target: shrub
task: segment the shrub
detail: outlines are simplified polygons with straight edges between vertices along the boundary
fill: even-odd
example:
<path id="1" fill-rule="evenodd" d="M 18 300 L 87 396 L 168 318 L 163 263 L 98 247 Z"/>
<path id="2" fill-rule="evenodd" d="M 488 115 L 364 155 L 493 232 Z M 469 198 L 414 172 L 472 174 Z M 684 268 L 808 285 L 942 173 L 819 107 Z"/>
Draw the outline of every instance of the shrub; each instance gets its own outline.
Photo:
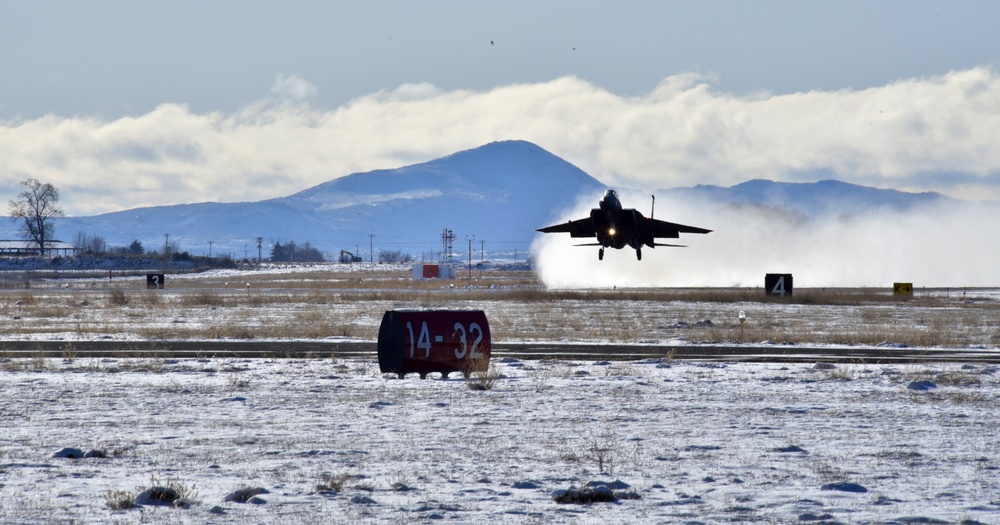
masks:
<path id="1" fill-rule="evenodd" d="M 149 485 L 144 487 L 137 487 L 135 491 L 116 490 L 106 492 L 105 497 L 106 505 L 113 510 L 124 510 L 145 505 L 166 505 L 185 508 L 190 506 L 197 497 L 197 493 L 194 485 L 188 486 L 173 480 L 169 480 L 162 484 L 156 476 L 151 476 Z"/>
<path id="2" fill-rule="evenodd" d="M 641 496 L 626 483 L 619 481 L 610 482 L 592 481 L 581 487 L 574 487 L 554 491 L 552 495 L 555 502 L 565 504 L 588 504 L 604 502 L 615 502 L 621 499 L 641 499 Z"/>

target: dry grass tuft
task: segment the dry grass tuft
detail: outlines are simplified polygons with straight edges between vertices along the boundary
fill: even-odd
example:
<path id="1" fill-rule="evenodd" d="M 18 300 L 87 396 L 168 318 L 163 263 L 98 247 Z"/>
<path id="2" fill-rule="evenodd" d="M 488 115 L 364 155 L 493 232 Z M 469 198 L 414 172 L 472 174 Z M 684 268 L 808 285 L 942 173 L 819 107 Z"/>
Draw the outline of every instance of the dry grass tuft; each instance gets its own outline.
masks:
<path id="1" fill-rule="evenodd" d="M 108 302 L 111 306 L 122 307 L 127 306 L 130 301 L 129 297 L 121 288 L 115 287 L 108 294 Z"/>
<path id="2" fill-rule="evenodd" d="M 142 505 L 166 505 L 176 507 L 187 508 L 197 501 L 198 495 L 195 485 L 187 485 L 178 481 L 169 479 L 165 482 L 161 482 L 156 476 L 151 476 L 149 484 L 145 486 L 139 486 L 134 491 L 116 490 L 108 491 L 105 496 L 106 505 L 113 510 L 126 510 Z"/>
<path id="3" fill-rule="evenodd" d="M 476 391 L 487 391 L 492 390 L 503 376 L 498 367 L 492 364 L 485 366 L 483 362 L 470 365 L 469 369 L 463 371 L 467 387 L 471 390 Z M 478 361 L 485 361 L 485 359 L 477 360 Z"/>
<path id="4" fill-rule="evenodd" d="M 218 293 L 207 291 L 201 291 L 193 294 L 183 294 L 180 299 L 181 306 L 192 307 L 210 306 L 217 307 L 227 306 L 227 301 L 226 297 Z"/>
<path id="5" fill-rule="evenodd" d="M 110 490 L 105 495 L 106 506 L 113 510 L 125 510 L 133 508 L 136 506 L 136 493 L 132 491 L 118 490 Z"/>
<path id="6" fill-rule="evenodd" d="M 319 479 L 314 486 L 315 490 L 320 493 L 329 492 L 333 492 L 338 493 L 342 491 L 347 482 L 358 477 L 345 473 L 339 473 L 335 474 L 327 473 L 322 473 L 318 476 Z"/>

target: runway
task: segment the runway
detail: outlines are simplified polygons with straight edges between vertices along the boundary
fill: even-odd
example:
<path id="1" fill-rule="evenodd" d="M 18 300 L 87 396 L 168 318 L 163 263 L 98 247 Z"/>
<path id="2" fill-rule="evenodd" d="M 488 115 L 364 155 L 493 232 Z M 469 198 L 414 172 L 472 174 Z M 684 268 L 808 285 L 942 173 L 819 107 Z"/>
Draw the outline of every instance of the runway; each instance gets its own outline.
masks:
<path id="1" fill-rule="evenodd" d="M 649 359 L 748 362 L 799 363 L 819 362 L 869 364 L 908 363 L 1000 363 L 1000 349 L 899 348 L 807 346 L 785 345 L 656 345 L 529 342 L 499 343 L 493 342 L 491 359 L 623 361 Z M 0 341 L 0 359 L 27 358 L 145 358 L 168 359 L 220 358 L 370 359 L 377 362 L 377 344 L 373 341 L 355 341 L 337 342 L 315 341 L 106 341 Z"/>

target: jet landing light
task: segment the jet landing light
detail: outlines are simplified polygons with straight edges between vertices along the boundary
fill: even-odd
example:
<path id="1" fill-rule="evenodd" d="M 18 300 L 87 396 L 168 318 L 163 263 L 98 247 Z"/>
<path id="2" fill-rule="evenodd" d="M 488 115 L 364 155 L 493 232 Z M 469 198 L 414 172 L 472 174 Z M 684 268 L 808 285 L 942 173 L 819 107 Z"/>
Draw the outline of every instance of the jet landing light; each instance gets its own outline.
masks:
<path id="1" fill-rule="evenodd" d="M 613 228 L 610 228 L 608 231 L 608 235 L 610 236 L 614 236 L 616 232 L 617 231 Z"/>

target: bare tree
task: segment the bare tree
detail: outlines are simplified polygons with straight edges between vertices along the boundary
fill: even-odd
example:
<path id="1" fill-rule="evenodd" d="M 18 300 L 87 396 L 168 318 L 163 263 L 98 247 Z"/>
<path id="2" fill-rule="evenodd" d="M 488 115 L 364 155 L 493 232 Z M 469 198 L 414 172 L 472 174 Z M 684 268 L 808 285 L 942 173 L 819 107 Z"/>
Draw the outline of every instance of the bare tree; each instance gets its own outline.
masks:
<path id="1" fill-rule="evenodd" d="M 384 263 L 407 263 L 413 259 L 409 253 L 404 253 L 400 250 L 380 250 L 379 262 Z"/>
<path id="2" fill-rule="evenodd" d="M 63 215 L 62 210 L 55 205 L 59 198 L 59 191 L 51 183 L 43 183 L 33 178 L 28 178 L 20 183 L 25 189 L 19 194 L 17 199 L 12 199 L 9 203 L 10 217 L 20 224 L 19 233 L 27 240 L 34 241 L 38 246 L 40 255 L 44 255 L 45 243 L 51 241 L 54 234 L 54 225 L 51 220 L 54 217 Z"/>
<path id="3" fill-rule="evenodd" d="M 106 242 L 104 238 L 100 236 L 92 236 L 82 231 L 78 231 L 74 243 L 80 253 L 89 254 L 95 254 L 104 253 L 106 250 Z"/>

